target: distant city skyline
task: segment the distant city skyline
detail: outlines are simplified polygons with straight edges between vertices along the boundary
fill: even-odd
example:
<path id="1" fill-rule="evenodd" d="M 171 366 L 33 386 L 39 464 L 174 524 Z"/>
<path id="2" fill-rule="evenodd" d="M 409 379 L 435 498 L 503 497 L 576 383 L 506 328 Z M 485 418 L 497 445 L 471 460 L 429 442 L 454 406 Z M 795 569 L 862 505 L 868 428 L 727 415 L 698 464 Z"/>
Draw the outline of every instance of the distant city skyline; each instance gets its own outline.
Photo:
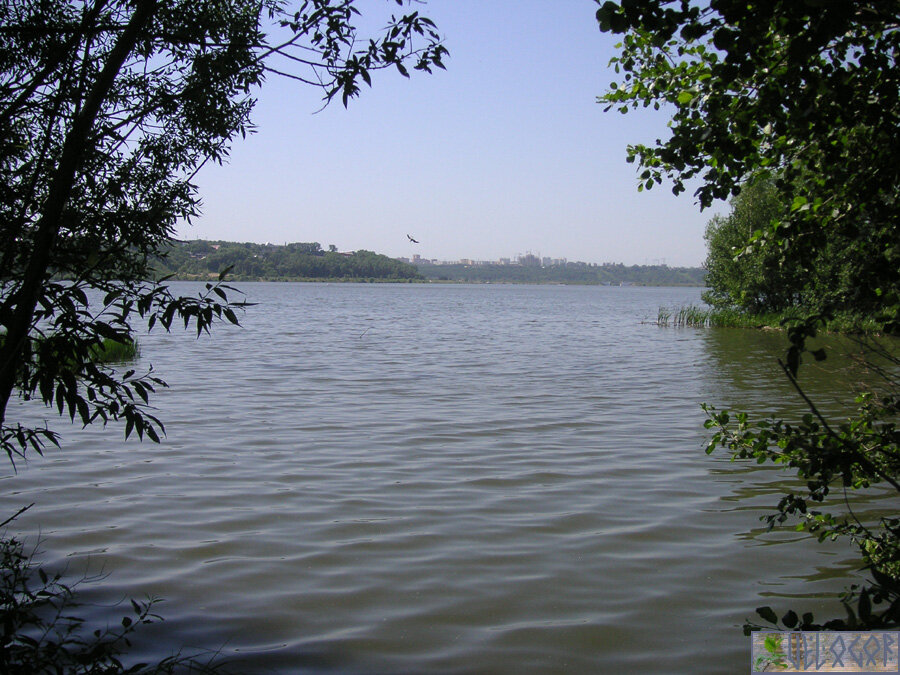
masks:
<path id="1" fill-rule="evenodd" d="M 370 249 L 398 258 L 424 252 L 436 259 L 500 259 L 521 246 L 574 260 L 619 260 L 628 265 L 665 258 L 670 266 L 699 266 L 705 258 L 704 231 L 708 219 L 727 208 L 722 203 L 702 214 L 689 192 L 675 198 L 666 184 L 638 194 L 636 168 L 624 161 L 628 143 L 650 143 L 668 133 L 666 112 L 605 113 L 596 100 L 616 77 L 607 67 L 616 38 L 598 31 L 594 1 L 548 3 L 541 0 L 484 3 L 475 0 L 433 1 L 416 8 L 436 21 L 450 51 L 446 71 L 401 77 L 395 71 L 374 73 L 373 85 L 345 110 L 338 102 L 315 114 L 321 107 L 321 92 L 273 76 L 257 94 L 259 101 L 254 117 L 258 132 L 236 143 L 226 166 L 208 165 L 197 177 L 205 214 L 191 225 L 179 225 L 177 237 L 244 241 L 317 241 L 347 249 Z M 390 12 L 392 3 L 368 3 L 369 8 Z"/>
<path id="2" fill-rule="evenodd" d="M 544 256 L 529 253 L 493 259 L 478 259 L 470 257 L 455 259 L 446 259 L 436 258 L 415 254 L 411 257 L 396 257 L 401 261 L 414 264 L 420 263 L 441 265 L 456 264 L 486 265 L 491 264 L 508 265 L 529 264 L 528 257 L 532 257 L 536 262 L 543 266 L 556 266 L 570 264 L 577 265 L 612 266 L 626 264 L 621 261 L 606 260 L 602 261 L 582 260 L 570 260 L 564 257 Z M 648 259 L 641 263 L 630 263 L 645 266 L 668 266 L 666 258 Z M 701 267 L 701 265 L 675 266 L 676 267 Z"/>
<path id="3" fill-rule="evenodd" d="M 527 249 L 524 253 L 494 258 L 478 258 L 471 256 L 465 256 L 461 258 L 445 258 L 420 254 L 413 254 L 409 256 L 388 256 L 403 262 L 412 263 L 420 262 L 427 264 L 478 264 L 521 264 L 523 258 L 532 257 L 545 266 L 572 264 L 583 264 L 601 266 L 618 265 L 622 264 L 644 266 L 697 267 L 702 267 L 703 263 L 695 265 L 669 265 L 667 258 L 646 258 L 642 261 L 627 263 L 623 261 L 607 259 L 601 260 L 571 260 L 565 257 L 553 256 L 545 256 Z M 352 247 L 345 249 L 338 249 L 335 245 L 321 241 L 286 241 L 282 242 L 262 241 L 253 241 L 248 239 L 232 240 L 232 243 L 251 243 L 267 246 L 286 246 L 290 244 L 309 243 L 318 243 L 324 251 L 334 246 L 337 252 L 347 254 L 362 249 Z M 382 251 L 373 249 L 374 253 L 389 255 Z M 207 241 L 230 241 L 216 238 Z M 199 240 L 197 236 L 183 241 Z M 220 247 L 213 245 L 216 250 Z"/>

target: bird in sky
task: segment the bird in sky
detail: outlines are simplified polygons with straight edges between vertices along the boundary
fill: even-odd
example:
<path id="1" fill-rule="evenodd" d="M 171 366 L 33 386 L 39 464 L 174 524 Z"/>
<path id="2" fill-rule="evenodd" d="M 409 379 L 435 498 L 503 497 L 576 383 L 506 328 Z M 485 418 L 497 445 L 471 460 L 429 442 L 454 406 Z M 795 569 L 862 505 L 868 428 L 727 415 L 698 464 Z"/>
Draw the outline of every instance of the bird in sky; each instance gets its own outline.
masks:
<path id="1" fill-rule="evenodd" d="M 419 243 L 419 241 L 413 238 L 411 235 L 407 234 L 407 238 L 413 243 Z"/>

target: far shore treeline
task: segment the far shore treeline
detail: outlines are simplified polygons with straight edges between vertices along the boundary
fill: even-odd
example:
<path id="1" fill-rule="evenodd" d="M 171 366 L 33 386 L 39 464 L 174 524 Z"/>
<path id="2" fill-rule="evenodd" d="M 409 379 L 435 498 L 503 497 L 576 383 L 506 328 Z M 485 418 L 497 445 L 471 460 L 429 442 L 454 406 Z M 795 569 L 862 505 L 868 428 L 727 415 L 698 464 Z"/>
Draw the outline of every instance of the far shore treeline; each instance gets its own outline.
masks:
<path id="1" fill-rule="evenodd" d="M 701 268 L 675 268 L 664 265 L 627 266 L 621 263 L 599 265 L 580 262 L 569 262 L 564 265 L 540 266 L 494 264 L 478 265 L 451 264 L 445 265 L 419 264 L 418 271 L 429 280 L 480 283 L 549 283 L 599 285 L 687 286 L 705 286 L 706 270 Z"/>
<path id="2" fill-rule="evenodd" d="M 617 264 L 598 265 L 579 262 L 551 266 L 508 264 L 441 264 L 411 264 L 366 250 L 349 253 L 337 251 L 332 245 L 326 250 L 318 243 L 291 243 L 283 245 L 200 240 L 193 240 L 174 243 L 155 264 L 158 273 L 182 280 L 213 279 L 230 267 L 229 278 L 239 281 L 314 281 L 423 282 L 431 281 L 481 283 L 551 283 L 609 285 L 701 286 L 705 284 L 706 270 L 699 268 L 680 268 L 663 265 L 644 266 Z"/>
<path id="3" fill-rule="evenodd" d="M 163 275 L 172 275 L 177 279 L 204 279 L 217 278 L 220 273 L 230 268 L 227 278 L 241 281 L 264 280 L 298 280 L 394 281 L 398 282 L 422 280 L 415 266 L 369 251 L 362 250 L 351 253 L 338 252 L 333 246 L 326 252 L 319 243 L 291 243 L 283 245 L 197 240 L 183 242 L 175 242 L 156 263 L 156 270 Z"/>

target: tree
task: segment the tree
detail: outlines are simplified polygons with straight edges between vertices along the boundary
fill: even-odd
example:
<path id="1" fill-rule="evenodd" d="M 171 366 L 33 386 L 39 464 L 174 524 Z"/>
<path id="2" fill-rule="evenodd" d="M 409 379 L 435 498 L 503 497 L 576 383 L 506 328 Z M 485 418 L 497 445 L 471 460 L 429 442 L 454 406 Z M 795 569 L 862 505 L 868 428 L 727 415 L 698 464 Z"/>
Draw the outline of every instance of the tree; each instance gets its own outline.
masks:
<path id="1" fill-rule="evenodd" d="M 800 300 L 804 276 L 796 273 L 780 250 L 763 247 L 755 249 L 751 243 L 754 233 L 767 227 L 769 223 L 778 219 L 784 209 L 774 185 L 769 181 L 759 181 L 748 184 L 732 201 L 732 212 L 726 217 L 716 216 L 708 223 L 705 235 L 708 251 L 706 262 L 708 290 L 703 295 L 703 300 L 715 308 L 737 308 L 752 313 L 784 310 Z"/>
<path id="2" fill-rule="evenodd" d="M 870 318 L 871 307 L 858 307 L 854 292 L 860 271 L 867 269 L 878 256 L 867 236 L 848 239 L 844 233 L 835 233 L 803 257 L 796 255 L 802 243 L 786 247 L 766 245 L 754 235 L 790 216 L 789 207 L 771 178 L 749 179 L 731 201 L 732 211 L 727 217 L 716 216 L 708 223 L 705 235 L 708 251 L 706 263 L 708 289 L 703 295 L 703 300 L 716 309 L 735 309 L 751 314 L 792 312 L 796 316 L 803 312 L 822 315 L 842 312 L 852 322 Z"/>
<path id="3" fill-rule="evenodd" d="M 761 259 L 785 261 L 798 275 L 814 277 L 801 286 L 813 315 L 787 325 L 790 345 L 781 367 L 810 410 L 799 422 L 777 420 L 751 421 L 746 414 L 708 409 L 708 427 L 716 430 L 707 451 L 724 448 L 736 456 L 793 468 L 802 480 L 795 491 L 784 496 L 767 520 L 771 527 L 799 517 L 798 527 L 822 537 L 847 537 L 857 545 L 874 581 L 844 597 L 848 618 L 817 624 L 811 615 L 785 614 L 781 622 L 786 628 L 844 628 L 896 626 L 900 621 L 900 520 L 890 514 L 861 523 L 851 510 L 821 506 L 832 492 L 871 487 L 900 492 L 899 384 L 888 372 L 880 392 L 859 395 L 856 411 L 844 420 L 827 420 L 801 387 L 798 378 L 803 357 L 826 358 L 822 350 L 808 351 L 806 344 L 826 315 L 843 308 L 877 318 L 886 332 L 900 333 L 900 165 L 894 160 L 900 147 L 900 15 L 896 2 L 873 0 L 766 0 L 761 2 L 624 0 L 619 4 L 604 1 L 596 13 L 601 29 L 624 35 L 613 67 L 622 77 L 600 101 L 622 112 L 650 106 L 671 111 L 670 136 L 651 145 L 629 146 L 628 161 L 638 161 L 642 189 L 672 179 L 676 195 L 692 180 L 700 182 L 695 194 L 703 207 L 769 180 L 775 189 L 775 217 L 758 211 L 754 234 L 737 236 Z M 778 618 L 770 608 L 759 608 L 763 621 L 778 624 Z M 771 283 L 771 272 L 761 271 L 759 281 Z M 712 242 L 724 226 L 722 221 L 713 226 Z M 887 349 L 883 355 L 897 367 L 898 362 Z"/>
<path id="4" fill-rule="evenodd" d="M 170 245 L 176 221 L 198 217 L 200 204 L 192 179 L 206 162 L 224 162 L 232 140 L 252 130 L 253 93 L 267 76 L 278 75 L 321 89 L 326 103 L 338 97 L 346 106 L 375 70 L 392 67 L 407 77 L 409 67 L 424 71 L 441 66 L 445 50 L 432 22 L 415 11 L 387 18 L 384 33 L 370 38 L 359 33 L 356 0 L 74 0 L 48 3 L 40 0 L 4 0 L 0 5 L 0 355 L 0 444 L 11 460 L 58 440 L 50 428 L 24 425 L 7 417 L 12 394 L 38 399 L 84 424 L 124 419 L 125 431 L 158 440 L 164 425 L 146 409 L 150 394 L 165 383 L 154 374 L 114 371 L 90 359 L 90 350 L 100 339 L 131 340 L 134 320 L 168 328 L 178 320 L 203 334 L 218 320 L 238 323 L 228 287 L 211 283 L 198 298 L 176 297 L 152 273 L 152 261 Z M 101 302 L 89 303 L 89 296 L 99 293 Z"/>
<path id="5" fill-rule="evenodd" d="M 603 2 L 596 14 L 602 30 L 624 34 L 620 53 L 611 64 L 622 77 L 600 101 L 623 113 L 638 106 L 671 109 L 670 136 L 651 145 L 638 144 L 628 147 L 628 161 L 638 161 L 642 189 L 672 179 L 674 193 L 685 191 L 688 180 L 700 180 L 695 194 L 702 207 L 737 194 L 749 177 L 771 179 L 788 212 L 753 234 L 753 245 L 784 249 L 799 269 L 811 269 L 828 242 L 844 241 L 841 255 L 852 256 L 860 266 L 841 265 L 841 292 L 822 300 L 822 310 L 845 307 L 880 316 L 888 330 L 900 332 L 900 250 L 896 229 L 900 180 L 900 165 L 894 160 L 900 150 L 900 30 L 900 15 L 894 2 L 875 0 L 848 0 L 844 2 L 773 0 L 749 3 L 736 0 L 711 0 L 705 3 L 658 0 L 631 0 L 620 3 Z"/>

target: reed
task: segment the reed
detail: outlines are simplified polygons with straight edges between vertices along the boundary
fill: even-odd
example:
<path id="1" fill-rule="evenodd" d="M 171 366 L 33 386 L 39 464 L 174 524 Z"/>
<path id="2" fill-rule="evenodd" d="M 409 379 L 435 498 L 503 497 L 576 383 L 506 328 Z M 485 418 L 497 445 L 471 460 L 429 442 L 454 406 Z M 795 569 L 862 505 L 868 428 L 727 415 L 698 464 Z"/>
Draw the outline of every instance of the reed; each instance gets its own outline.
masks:
<path id="1" fill-rule="evenodd" d="M 659 326 L 684 327 L 718 327 L 753 328 L 780 327 L 787 314 L 774 314 L 754 315 L 748 314 L 732 309 L 716 309 L 694 305 L 684 305 L 677 308 L 659 308 L 658 321 Z"/>
<path id="2" fill-rule="evenodd" d="M 684 327 L 704 327 L 710 325 L 710 319 L 712 311 L 706 308 L 694 305 L 684 305 L 677 308 L 671 309 L 663 307 L 659 308 L 657 324 L 661 326 Z"/>
<path id="3" fill-rule="evenodd" d="M 694 305 L 686 305 L 675 308 L 660 307 L 658 311 L 657 325 L 668 327 L 715 327 L 769 329 L 782 330 L 786 323 L 793 319 L 803 319 L 808 312 L 796 308 L 777 313 L 750 314 L 734 309 L 715 309 Z M 883 325 L 871 318 L 855 314 L 839 313 L 830 318 L 823 327 L 826 332 L 857 334 L 861 333 L 878 334 L 883 330 Z"/>

